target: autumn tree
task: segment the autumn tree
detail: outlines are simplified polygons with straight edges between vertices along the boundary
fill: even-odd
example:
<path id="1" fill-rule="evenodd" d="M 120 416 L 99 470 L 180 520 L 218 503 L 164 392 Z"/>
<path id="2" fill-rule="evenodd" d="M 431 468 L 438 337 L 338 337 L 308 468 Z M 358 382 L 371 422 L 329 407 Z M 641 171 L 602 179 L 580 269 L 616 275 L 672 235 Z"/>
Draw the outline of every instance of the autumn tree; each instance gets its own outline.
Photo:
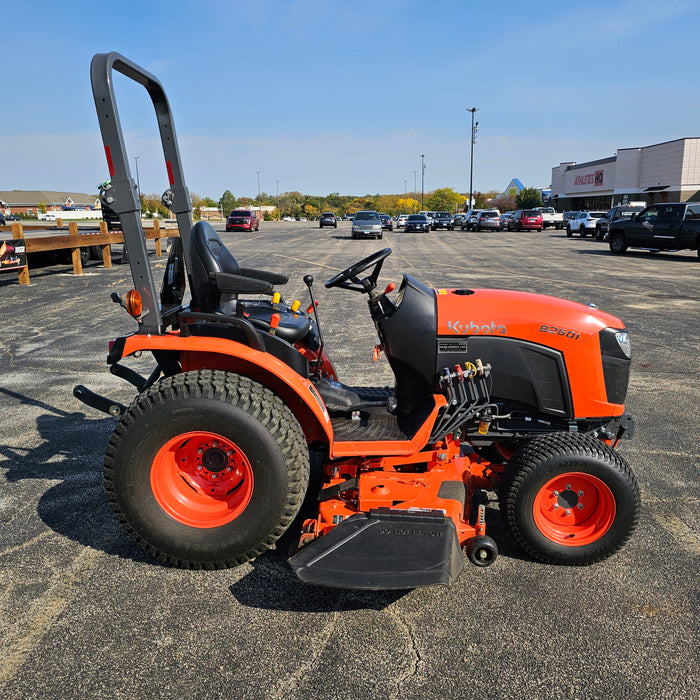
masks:
<path id="1" fill-rule="evenodd" d="M 543 205 L 540 191 L 536 188 L 528 187 L 522 190 L 515 198 L 516 207 L 519 209 L 529 209 Z"/>
<path id="2" fill-rule="evenodd" d="M 510 211 L 516 209 L 516 202 L 514 197 L 507 193 L 498 195 L 491 204 L 501 212 Z"/>
<path id="3" fill-rule="evenodd" d="M 452 211 L 458 206 L 463 205 L 465 201 L 465 197 L 456 192 L 453 188 L 446 187 L 444 188 L 439 188 L 430 193 L 427 199 L 426 204 L 427 209 L 433 211 Z"/>

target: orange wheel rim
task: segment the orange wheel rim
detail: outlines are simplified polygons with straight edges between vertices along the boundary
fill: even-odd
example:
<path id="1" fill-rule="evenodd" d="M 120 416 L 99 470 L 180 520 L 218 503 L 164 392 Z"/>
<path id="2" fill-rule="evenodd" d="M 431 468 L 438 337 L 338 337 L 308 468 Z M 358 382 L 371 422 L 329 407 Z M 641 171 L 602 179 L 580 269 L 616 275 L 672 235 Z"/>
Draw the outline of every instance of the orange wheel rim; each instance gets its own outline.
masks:
<path id="1" fill-rule="evenodd" d="M 161 447 L 152 463 L 150 481 L 153 494 L 160 507 L 177 522 L 196 528 L 210 528 L 222 526 L 236 519 L 247 507 L 253 491 L 253 472 L 249 461 L 245 454 L 235 443 L 215 433 L 197 431 L 181 434 L 171 439 Z"/>
<path id="2" fill-rule="evenodd" d="M 572 472 L 551 479 L 536 494 L 533 506 L 533 514 L 536 526 L 545 537 L 555 543 L 568 546 L 583 546 L 597 541 L 609 530 L 615 518 L 616 508 L 614 495 L 608 486 L 594 475 Z"/>

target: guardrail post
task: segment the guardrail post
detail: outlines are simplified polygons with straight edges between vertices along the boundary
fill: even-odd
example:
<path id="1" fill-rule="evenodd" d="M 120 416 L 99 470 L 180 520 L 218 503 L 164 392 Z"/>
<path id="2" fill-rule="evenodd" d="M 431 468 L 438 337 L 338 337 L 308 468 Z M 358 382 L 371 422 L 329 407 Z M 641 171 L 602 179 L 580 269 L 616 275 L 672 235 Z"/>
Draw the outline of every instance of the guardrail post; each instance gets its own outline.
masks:
<path id="1" fill-rule="evenodd" d="M 157 219 L 153 219 L 155 240 L 155 253 L 157 257 L 162 257 L 162 248 L 160 234 L 160 221 Z"/>
<path id="2" fill-rule="evenodd" d="M 112 268 L 111 251 L 111 247 L 109 244 L 101 245 L 102 258 L 103 262 L 105 268 Z M 106 222 L 102 219 L 99 226 L 101 234 L 108 234 L 108 227 Z"/>
<path id="3" fill-rule="evenodd" d="M 71 248 L 71 256 L 74 275 L 82 275 L 82 267 L 80 251 L 80 247 L 76 246 Z M 77 238 L 78 234 L 78 227 L 76 222 L 69 222 L 69 237 L 73 238 L 73 237 Z"/>
<path id="4" fill-rule="evenodd" d="M 18 279 L 20 285 L 29 285 L 30 283 L 28 260 L 27 256 L 27 265 L 19 270 Z M 11 227 L 13 239 L 24 239 L 23 226 L 21 222 L 13 222 Z M 26 243 L 25 246 L 25 256 L 26 254 Z"/>

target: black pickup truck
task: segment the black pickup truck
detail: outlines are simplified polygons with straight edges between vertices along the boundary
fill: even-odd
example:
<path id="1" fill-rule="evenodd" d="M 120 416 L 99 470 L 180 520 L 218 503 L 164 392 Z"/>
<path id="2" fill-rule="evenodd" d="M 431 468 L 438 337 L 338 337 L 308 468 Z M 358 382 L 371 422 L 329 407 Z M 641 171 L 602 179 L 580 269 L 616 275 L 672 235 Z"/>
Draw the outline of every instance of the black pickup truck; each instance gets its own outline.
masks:
<path id="1" fill-rule="evenodd" d="M 611 252 L 615 254 L 623 254 L 629 247 L 656 250 L 679 250 L 684 249 L 697 250 L 700 258 L 700 203 L 689 203 L 663 203 L 649 206 L 629 218 L 619 219 L 610 223 L 608 239 Z"/>

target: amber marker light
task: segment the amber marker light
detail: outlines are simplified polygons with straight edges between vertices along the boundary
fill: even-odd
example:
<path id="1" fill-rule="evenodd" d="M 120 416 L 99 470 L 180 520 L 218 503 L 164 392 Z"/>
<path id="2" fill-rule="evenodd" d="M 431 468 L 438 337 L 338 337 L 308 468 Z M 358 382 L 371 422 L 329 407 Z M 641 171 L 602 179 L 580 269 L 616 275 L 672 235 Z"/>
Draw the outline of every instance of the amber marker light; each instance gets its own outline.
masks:
<path id="1" fill-rule="evenodd" d="M 126 309 L 131 316 L 135 318 L 139 318 L 142 312 L 142 299 L 140 293 L 135 288 L 128 291 L 126 298 Z"/>

